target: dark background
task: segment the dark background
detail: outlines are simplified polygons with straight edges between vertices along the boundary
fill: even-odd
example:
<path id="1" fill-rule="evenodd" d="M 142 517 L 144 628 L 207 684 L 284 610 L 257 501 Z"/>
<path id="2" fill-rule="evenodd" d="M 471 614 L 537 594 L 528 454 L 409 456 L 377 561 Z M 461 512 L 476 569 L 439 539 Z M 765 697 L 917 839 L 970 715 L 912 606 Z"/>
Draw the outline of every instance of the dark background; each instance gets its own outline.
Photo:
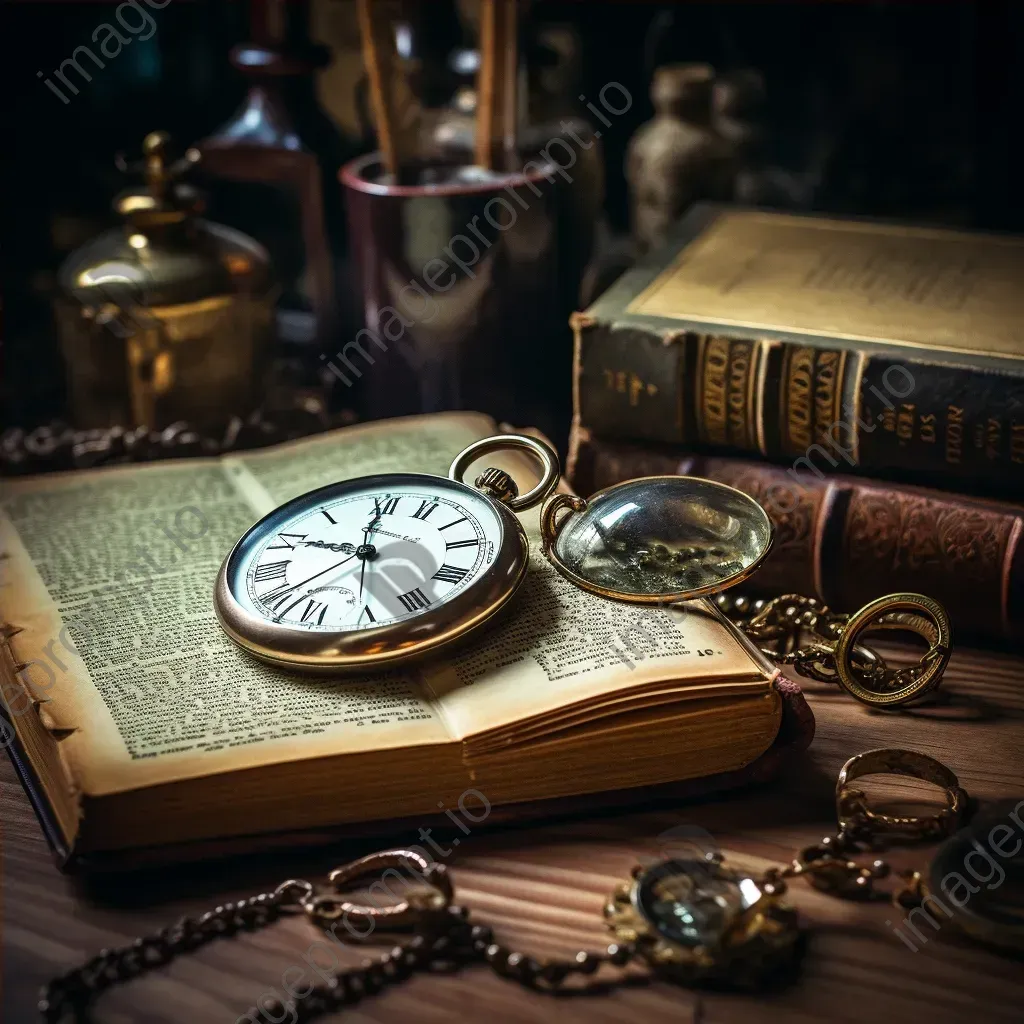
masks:
<path id="1" fill-rule="evenodd" d="M 678 60 L 705 60 L 721 71 L 754 66 L 767 82 L 770 149 L 774 162 L 812 181 L 805 208 L 1013 231 L 1024 229 L 1021 127 L 1024 102 L 1024 3 L 738 3 L 534 2 L 528 23 L 572 22 L 582 38 L 583 92 L 591 99 L 609 79 L 625 84 L 636 101 L 606 137 L 607 217 L 614 231 L 627 228 L 627 194 L 621 168 L 629 136 L 652 112 L 646 91 L 655 65 Z M 164 9 L 149 11 L 159 28 L 149 41 L 135 39 L 65 106 L 45 87 L 36 72 L 50 73 L 104 21 L 113 21 L 114 3 L 5 3 L 2 29 L 5 96 L 3 211 L 4 372 L 2 425 L 33 426 L 63 413 L 63 382 L 48 305 L 56 268 L 72 248 L 115 221 L 109 202 L 125 181 L 112 165 L 115 151 L 137 154 L 143 134 L 166 128 L 182 146 L 198 139 L 228 119 L 244 96 L 244 82 L 226 61 L 229 48 L 247 37 L 247 4 L 225 0 L 172 0 Z M 343 251 L 345 234 L 333 176 L 338 162 L 372 147 L 369 139 L 325 121 L 307 91 L 296 98 L 298 128 L 324 160 L 332 240 Z M 466 44 L 446 0 L 428 0 L 427 30 L 435 46 Z M 233 221 L 214 201 L 211 218 Z M 301 37 L 301 18 L 291 30 Z"/>

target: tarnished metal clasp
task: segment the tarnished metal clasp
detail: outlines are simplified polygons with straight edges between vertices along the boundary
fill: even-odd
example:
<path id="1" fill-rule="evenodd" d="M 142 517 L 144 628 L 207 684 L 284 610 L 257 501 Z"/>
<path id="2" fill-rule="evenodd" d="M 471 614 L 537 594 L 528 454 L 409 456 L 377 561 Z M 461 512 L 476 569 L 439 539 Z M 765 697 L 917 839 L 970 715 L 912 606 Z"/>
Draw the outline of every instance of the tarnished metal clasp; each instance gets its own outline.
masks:
<path id="1" fill-rule="evenodd" d="M 378 925 L 389 931 L 405 929 L 422 924 L 431 915 L 446 915 L 453 899 L 452 884 L 445 865 L 433 863 L 414 850 L 394 849 L 369 855 L 337 868 L 329 874 L 329 880 L 338 895 L 332 893 L 312 896 L 305 901 L 303 908 L 316 923 L 323 925 L 343 918 L 352 935 L 371 934 Z M 341 895 L 347 885 L 375 874 L 378 879 L 367 887 L 374 905 L 356 903 Z M 403 884 L 410 880 L 419 884 L 400 889 L 401 900 L 391 887 L 394 882 Z M 387 894 L 387 902 L 377 903 L 377 893 Z"/>

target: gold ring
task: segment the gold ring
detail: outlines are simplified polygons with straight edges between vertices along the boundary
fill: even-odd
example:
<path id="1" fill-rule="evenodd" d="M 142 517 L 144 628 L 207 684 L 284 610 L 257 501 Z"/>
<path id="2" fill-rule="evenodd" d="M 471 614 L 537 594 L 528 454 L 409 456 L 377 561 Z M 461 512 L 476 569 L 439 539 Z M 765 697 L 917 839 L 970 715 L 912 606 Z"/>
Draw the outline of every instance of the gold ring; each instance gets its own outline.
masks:
<path id="1" fill-rule="evenodd" d="M 876 749 L 852 757 L 845 763 L 838 776 L 836 786 L 836 810 L 841 831 L 860 825 L 869 825 L 873 834 L 882 832 L 908 834 L 918 837 L 942 837 L 955 830 L 966 807 L 968 796 L 953 771 L 937 760 L 923 753 L 900 749 Z M 947 804 L 941 811 L 931 815 L 901 817 L 872 812 L 864 792 L 849 788 L 849 782 L 870 774 L 889 774 L 915 778 L 934 784 L 944 790 Z"/>
<path id="2" fill-rule="evenodd" d="M 949 619 L 942 605 L 929 597 L 911 592 L 884 596 L 866 605 L 852 616 L 844 627 L 835 649 L 836 669 L 840 685 L 855 699 L 874 707 L 896 707 L 923 696 L 938 686 L 951 654 L 951 629 Z M 851 657 L 859 635 L 870 628 L 899 629 L 915 631 L 929 642 L 929 648 L 916 666 L 894 670 L 891 679 L 902 685 L 886 691 L 870 689 L 859 680 Z"/>
<path id="3" fill-rule="evenodd" d="M 518 434 L 505 434 L 485 438 L 471 444 L 458 455 L 452 463 L 448 475 L 450 479 L 463 484 L 463 475 L 472 463 L 486 454 L 505 449 L 522 449 L 533 455 L 541 465 L 543 471 L 541 479 L 536 486 L 525 494 L 505 500 L 504 504 L 513 512 L 525 511 L 545 499 L 557 486 L 560 474 L 558 455 L 545 443 L 535 438 Z"/>

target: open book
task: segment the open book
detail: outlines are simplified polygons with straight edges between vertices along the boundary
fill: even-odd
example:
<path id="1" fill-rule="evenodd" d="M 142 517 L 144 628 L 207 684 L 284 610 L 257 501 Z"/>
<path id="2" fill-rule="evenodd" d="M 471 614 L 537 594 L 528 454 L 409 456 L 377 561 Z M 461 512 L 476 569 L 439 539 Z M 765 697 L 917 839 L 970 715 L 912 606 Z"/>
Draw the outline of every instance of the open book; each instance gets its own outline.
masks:
<path id="1" fill-rule="evenodd" d="M 435 660 L 374 677 L 309 678 L 256 662 L 229 643 L 215 619 L 211 592 L 218 567 L 235 540 L 261 515 L 308 489 L 373 472 L 414 471 L 445 475 L 452 459 L 468 443 L 497 431 L 494 421 L 478 414 L 444 414 L 357 426 L 257 452 L 5 481 L 0 506 L 0 613 L 6 734 L 60 854 L 74 856 L 430 814 L 456 805 L 479 808 L 712 775 L 746 766 L 771 746 L 780 726 L 781 704 L 772 666 L 706 601 L 673 611 L 614 603 L 576 589 L 546 565 L 537 534 L 538 508 L 521 515 L 533 548 L 528 579 L 496 624 Z M 524 490 L 537 479 L 525 455 L 504 453 L 484 460 L 512 472 Z"/>

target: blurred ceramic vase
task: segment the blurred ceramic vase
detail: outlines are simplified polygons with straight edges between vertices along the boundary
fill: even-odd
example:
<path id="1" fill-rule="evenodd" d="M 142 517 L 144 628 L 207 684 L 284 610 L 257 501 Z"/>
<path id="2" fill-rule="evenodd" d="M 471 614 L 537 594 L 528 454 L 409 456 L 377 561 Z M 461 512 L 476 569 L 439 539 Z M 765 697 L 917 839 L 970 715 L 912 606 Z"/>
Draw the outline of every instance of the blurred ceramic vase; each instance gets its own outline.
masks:
<path id="1" fill-rule="evenodd" d="M 626 164 L 626 174 L 630 188 L 632 228 L 636 249 L 640 254 L 661 245 L 669 229 L 695 201 L 706 199 L 724 200 L 730 198 L 733 186 L 733 147 L 714 130 L 711 119 L 714 70 L 700 63 L 662 66 L 655 71 L 651 92 L 656 117 L 640 127 L 630 141 Z"/>
<path id="2" fill-rule="evenodd" d="M 167 135 L 153 132 L 143 141 L 145 186 L 120 193 L 113 206 L 125 221 L 123 226 L 104 233 L 72 253 L 60 269 L 56 316 L 67 373 L 71 412 L 76 425 L 85 428 L 126 425 L 161 429 L 181 419 L 199 427 L 223 423 L 230 415 L 247 413 L 259 402 L 272 335 L 275 292 L 266 251 L 247 234 L 201 219 L 202 195 L 175 179 L 200 158 L 194 149 L 170 167 L 165 160 Z"/>

